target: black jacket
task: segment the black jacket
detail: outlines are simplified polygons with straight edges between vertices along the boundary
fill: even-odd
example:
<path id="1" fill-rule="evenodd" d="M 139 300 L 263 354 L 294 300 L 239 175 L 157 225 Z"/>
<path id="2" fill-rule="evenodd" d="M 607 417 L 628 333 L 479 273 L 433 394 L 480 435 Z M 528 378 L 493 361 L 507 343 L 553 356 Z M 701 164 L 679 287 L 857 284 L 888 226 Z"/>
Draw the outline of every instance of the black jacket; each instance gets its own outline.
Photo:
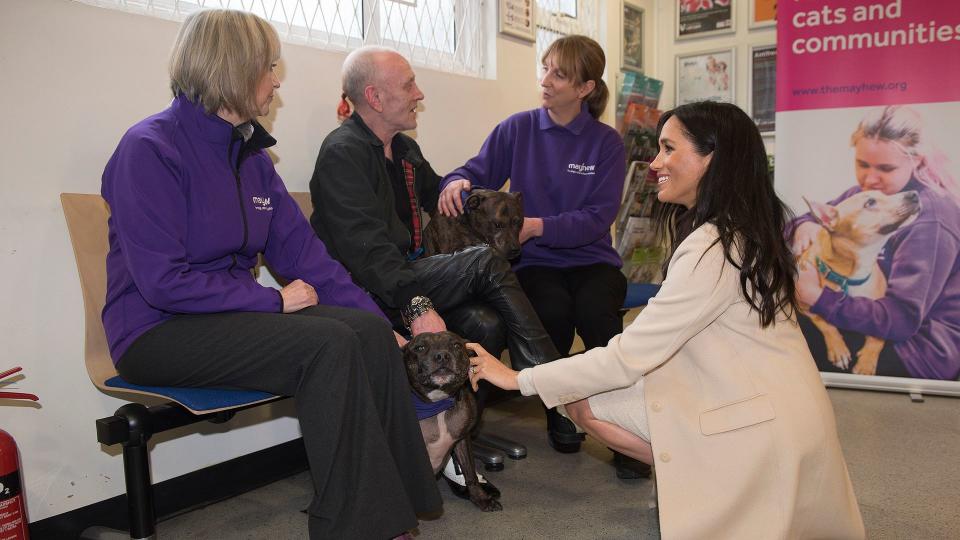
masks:
<path id="1" fill-rule="evenodd" d="M 328 135 L 321 146 L 310 185 L 311 196 L 314 210 L 310 220 L 314 229 L 333 257 L 341 262 L 352 275 L 354 282 L 367 290 L 381 306 L 392 311 L 406 306 L 413 297 L 424 293 L 406 257 L 411 245 L 410 233 L 396 213 L 394 196 L 382 143 L 355 112 L 350 118 Z M 413 139 L 401 133 L 394 138 L 394 160 L 405 160 L 413 166 L 415 175 L 414 188 L 420 207 L 427 212 L 432 212 L 437 206 L 440 178 L 423 157 L 419 147 Z"/>

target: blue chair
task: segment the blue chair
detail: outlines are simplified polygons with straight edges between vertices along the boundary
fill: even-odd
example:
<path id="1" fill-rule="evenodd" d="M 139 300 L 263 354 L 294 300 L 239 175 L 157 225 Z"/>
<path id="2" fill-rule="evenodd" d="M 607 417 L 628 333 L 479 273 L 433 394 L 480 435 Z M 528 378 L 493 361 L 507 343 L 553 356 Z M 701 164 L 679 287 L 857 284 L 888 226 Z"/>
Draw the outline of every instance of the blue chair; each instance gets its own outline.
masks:
<path id="1" fill-rule="evenodd" d="M 130 533 L 131 538 L 151 538 L 155 536 L 156 518 L 147 444 L 152 435 L 202 421 L 218 423 L 226 422 L 238 411 L 285 398 L 257 391 L 141 386 L 128 383 L 119 376 L 110 358 L 101 317 L 106 295 L 106 257 L 108 250 L 108 205 L 99 195 L 63 193 L 61 201 L 78 268 L 85 312 L 85 361 L 88 373 L 95 386 L 103 392 L 132 402 L 120 407 L 113 416 L 96 420 L 97 440 L 104 445 L 122 444 Z M 83 538 L 116 536 L 107 529 L 96 526 L 83 532 Z M 138 402 L 150 397 L 160 398 L 168 403 L 148 407 Z"/>
<path id="2" fill-rule="evenodd" d="M 650 298 L 654 297 L 658 292 L 660 288 L 660 284 L 644 283 L 628 283 L 627 291 L 623 306 L 624 310 L 628 310 L 634 308 L 646 305 Z"/>

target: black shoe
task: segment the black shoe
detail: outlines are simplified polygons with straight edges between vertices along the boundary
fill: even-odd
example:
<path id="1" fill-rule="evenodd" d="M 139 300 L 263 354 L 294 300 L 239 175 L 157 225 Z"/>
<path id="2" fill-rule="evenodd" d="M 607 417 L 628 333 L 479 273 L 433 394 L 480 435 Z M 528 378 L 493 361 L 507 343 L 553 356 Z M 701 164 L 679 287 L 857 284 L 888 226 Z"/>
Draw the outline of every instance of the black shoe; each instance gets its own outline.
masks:
<path id="1" fill-rule="evenodd" d="M 469 493 L 467 487 L 456 482 L 445 476 L 443 476 L 451 491 L 456 496 L 465 500 L 469 500 Z M 495 486 L 485 479 L 479 483 L 481 487 L 491 498 L 499 499 L 501 495 L 500 490 Z"/>
<path id="2" fill-rule="evenodd" d="M 465 479 L 459 464 L 452 454 L 450 460 L 441 472 L 441 474 L 455 496 L 469 501 L 469 493 L 465 484 Z M 501 497 L 501 491 L 478 472 L 477 473 L 480 486 L 489 496 L 496 499 Z M 453 464 L 453 474 L 450 476 L 449 465 Z"/>
<path id="3" fill-rule="evenodd" d="M 613 463 L 615 467 L 617 479 L 630 479 L 651 478 L 651 466 L 645 463 L 615 451 L 613 451 Z"/>
<path id="4" fill-rule="evenodd" d="M 575 424 L 571 421 L 557 412 L 555 408 L 551 408 L 546 410 L 548 433 L 548 441 L 551 447 L 561 453 L 575 453 L 580 450 L 581 444 L 585 437 L 585 433 L 578 433 Z"/>

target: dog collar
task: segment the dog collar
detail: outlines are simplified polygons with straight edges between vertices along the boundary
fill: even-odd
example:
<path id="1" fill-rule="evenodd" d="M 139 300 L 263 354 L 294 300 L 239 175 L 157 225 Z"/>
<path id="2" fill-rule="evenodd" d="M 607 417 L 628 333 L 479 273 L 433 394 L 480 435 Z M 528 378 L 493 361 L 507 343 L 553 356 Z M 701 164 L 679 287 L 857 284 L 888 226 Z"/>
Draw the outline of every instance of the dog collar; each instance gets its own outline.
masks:
<path id="1" fill-rule="evenodd" d="M 852 279 L 836 272 L 831 268 L 820 258 L 816 257 L 817 268 L 820 274 L 827 280 L 841 287 L 844 294 L 848 294 L 848 290 L 849 286 L 858 286 L 864 284 L 870 278 L 871 274 L 861 279 Z"/>

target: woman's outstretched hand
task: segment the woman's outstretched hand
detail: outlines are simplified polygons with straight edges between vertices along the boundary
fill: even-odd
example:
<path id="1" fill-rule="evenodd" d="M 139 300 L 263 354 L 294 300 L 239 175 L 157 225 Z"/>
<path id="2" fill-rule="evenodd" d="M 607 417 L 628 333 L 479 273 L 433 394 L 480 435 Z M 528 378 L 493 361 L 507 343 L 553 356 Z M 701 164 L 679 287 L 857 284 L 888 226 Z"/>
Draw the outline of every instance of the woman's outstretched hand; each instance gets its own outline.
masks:
<path id="1" fill-rule="evenodd" d="M 518 377 L 518 372 L 507 367 L 498 359 L 489 354 L 483 347 L 476 343 L 467 343 L 466 347 L 478 355 L 470 358 L 470 380 L 472 388 L 476 391 L 478 387 L 478 381 L 484 379 L 505 390 L 519 390 Z"/>

